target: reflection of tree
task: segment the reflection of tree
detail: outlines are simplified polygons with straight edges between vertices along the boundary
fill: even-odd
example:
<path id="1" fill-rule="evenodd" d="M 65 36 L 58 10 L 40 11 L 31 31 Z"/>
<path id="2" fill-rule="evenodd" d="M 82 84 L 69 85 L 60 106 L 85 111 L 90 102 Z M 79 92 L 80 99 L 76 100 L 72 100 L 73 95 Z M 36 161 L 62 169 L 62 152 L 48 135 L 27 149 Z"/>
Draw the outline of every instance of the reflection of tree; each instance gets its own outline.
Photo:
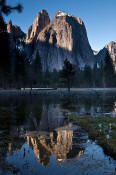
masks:
<path id="1" fill-rule="evenodd" d="M 62 97 L 60 101 L 61 103 L 61 108 L 65 109 L 69 109 L 71 111 L 75 111 L 76 107 L 75 105 L 77 100 L 77 99 L 74 98 L 70 96 L 65 96 L 63 97 Z"/>
<path id="2" fill-rule="evenodd" d="M 61 161 L 69 159 L 73 159 L 74 158 L 79 157 L 83 154 L 84 146 L 81 146 L 81 137 L 78 138 L 80 139 L 75 138 L 73 129 L 70 128 L 70 126 L 66 126 L 61 128 L 60 128 L 53 132 L 51 132 L 47 134 L 40 134 L 36 137 L 32 136 L 27 136 L 27 141 L 29 145 L 32 149 L 33 150 L 38 161 L 44 166 L 48 164 L 50 159 L 50 155 L 53 155 L 57 161 Z M 85 140 L 82 141 L 85 142 Z"/>
<path id="3" fill-rule="evenodd" d="M 77 94 L 67 97 L 69 96 L 63 96 L 65 97 L 61 98 L 61 107 L 62 109 L 66 109 L 72 112 L 73 111 L 78 113 L 79 114 L 95 115 L 97 113 L 101 112 L 103 113 L 108 112 L 112 112 L 114 111 L 115 103 L 116 96 L 108 93 L 100 93 L 96 92 L 93 94 L 87 94 L 87 92 L 85 96 L 85 94 L 81 94 L 75 95 Z"/>

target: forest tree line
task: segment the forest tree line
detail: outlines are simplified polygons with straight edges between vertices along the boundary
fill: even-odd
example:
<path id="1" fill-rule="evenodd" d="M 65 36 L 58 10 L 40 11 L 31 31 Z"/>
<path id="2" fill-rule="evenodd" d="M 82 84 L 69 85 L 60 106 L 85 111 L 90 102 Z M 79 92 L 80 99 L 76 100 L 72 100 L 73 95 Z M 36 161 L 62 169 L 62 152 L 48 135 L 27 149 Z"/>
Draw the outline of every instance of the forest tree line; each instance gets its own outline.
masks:
<path id="1" fill-rule="evenodd" d="M 1 88 L 16 88 L 20 89 L 21 87 L 25 88 L 28 87 L 32 88 L 37 87 L 51 87 L 55 88 L 62 87 L 67 87 L 67 83 L 64 81 L 62 81 L 62 74 L 63 68 L 60 72 L 55 69 L 51 73 L 48 69 L 44 72 L 43 73 L 42 68 L 41 59 L 39 55 L 39 52 L 37 50 L 36 56 L 33 62 L 31 64 L 26 58 L 25 54 L 19 50 L 17 50 L 16 54 L 16 58 L 14 68 L 14 72 L 10 72 L 10 67 L 8 68 L 9 72 L 4 71 L 7 68 L 2 66 L 2 68 L 6 68 L 5 69 L 1 69 L 0 77 L 0 84 Z M 107 87 L 116 87 L 116 73 L 111 59 L 108 53 L 107 54 L 105 60 L 98 65 L 98 63 L 95 63 L 93 68 L 87 65 L 82 69 L 76 67 L 71 64 L 73 68 L 73 72 L 71 77 L 70 80 L 70 87 L 86 88 L 90 88 L 95 87 L 93 88 L 100 87 L 104 88 Z M 67 79 L 68 74 L 64 74 L 64 79 Z M 72 72 L 69 72 L 69 77 L 71 73 Z M 7 65 L 6 63 L 5 66 Z"/>

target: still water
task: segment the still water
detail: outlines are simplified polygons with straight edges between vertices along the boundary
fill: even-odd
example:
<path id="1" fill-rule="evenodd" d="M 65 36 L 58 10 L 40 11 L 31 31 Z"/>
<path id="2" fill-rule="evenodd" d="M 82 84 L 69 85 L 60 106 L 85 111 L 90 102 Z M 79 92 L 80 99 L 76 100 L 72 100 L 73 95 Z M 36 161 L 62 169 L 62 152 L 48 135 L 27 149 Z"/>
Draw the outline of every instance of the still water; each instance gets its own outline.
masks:
<path id="1" fill-rule="evenodd" d="M 90 115 L 93 117 L 99 115 L 112 115 L 112 117 L 116 117 L 116 95 L 112 94 L 91 95 L 87 95 L 74 95 L 70 97 L 64 96 L 60 97 L 57 95 L 50 95 L 46 96 L 42 95 L 35 96 L 9 97 L 0 96 L 0 175 L 11 175 L 15 174 L 20 175 L 106 175 L 111 175 L 116 174 L 116 161 L 104 153 L 103 149 L 98 145 L 96 141 L 93 141 L 88 138 L 88 134 L 82 129 L 69 121 L 69 115 L 73 113 L 83 117 L 83 115 Z"/>

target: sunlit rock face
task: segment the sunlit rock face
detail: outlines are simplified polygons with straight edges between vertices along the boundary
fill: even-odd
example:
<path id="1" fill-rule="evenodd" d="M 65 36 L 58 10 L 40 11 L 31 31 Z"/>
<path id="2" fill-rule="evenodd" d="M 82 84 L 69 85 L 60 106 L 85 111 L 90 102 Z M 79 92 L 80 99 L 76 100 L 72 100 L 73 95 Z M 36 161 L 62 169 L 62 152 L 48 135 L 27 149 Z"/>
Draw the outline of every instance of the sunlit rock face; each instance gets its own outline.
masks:
<path id="1" fill-rule="evenodd" d="M 116 42 L 112 41 L 109 43 L 101 50 L 99 52 L 96 56 L 96 58 L 99 64 L 101 61 L 103 62 L 106 56 L 107 51 L 108 51 L 112 60 L 115 70 L 116 70 Z"/>
<path id="2" fill-rule="evenodd" d="M 41 10 L 37 15 L 33 23 L 28 30 L 27 34 L 26 35 L 26 43 L 28 43 L 32 42 L 32 41 L 37 39 L 38 34 L 40 33 L 42 29 L 46 27 L 50 22 L 50 20 L 47 12 L 45 11 L 47 10 Z"/>
<path id="3" fill-rule="evenodd" d="M 58 130 L 56 134 L 57 134 L 56 140 L 56 144 L 54 144 L 54 138 L 55 136 L 52 132 L 51 137 L 51 143 L 52 141 L 53 145 L 51 145 L 52 149 L 52 152 L 54 156 L 57 161 L 60 161 L 68 159 L 68 154 L 72 148 L 72 143 L 73 145 L 72 141 L 73 135 L 73 130 L 69 130 L 61 129 L 62 130 Z"/>
<path id="4" fill-rule="evenodd" d="M 32 149 L 34 152 L 37 159 L 42 165 L 47 165 L 49 162 L 51 154 L 52 155 L 53 155 L 55 159 L 59 162 L 66 161 L 67 159 L 71 159 L 79 157 L 83 154 L 84 146 L 84 145 L 79 144 L 81 143 L 85 143 L 86 142 L 86 138 L 85 141 L 83 138 L 83 142 L 81 136 L 78 136 L 78 134 L 76 134 L 76 130 L 79 134 L 79 131 L 78 132 L 77 128 L 72 128 L 74 127 L 70 124 L 63 127 L 59 128 L 52 132 L 48 133 L 46 133 L 36 132 L 35 136 L 30 136 L 33 135 L 33 132 L 29 132 L 29 136 L 27 132 L 27 140 L 28 144 Z"/>

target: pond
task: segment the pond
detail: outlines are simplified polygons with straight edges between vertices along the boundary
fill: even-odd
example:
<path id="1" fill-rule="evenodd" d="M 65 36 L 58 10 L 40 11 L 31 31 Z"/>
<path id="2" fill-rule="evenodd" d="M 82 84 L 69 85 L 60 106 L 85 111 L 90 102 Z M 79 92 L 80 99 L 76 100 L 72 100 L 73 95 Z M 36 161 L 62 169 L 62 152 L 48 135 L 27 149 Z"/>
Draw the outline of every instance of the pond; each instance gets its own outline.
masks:
<path id="1" fill-rule="evenodd" d="M 74 94 L 70 96 L 64 95 L 61 96 L 49 94 L 51 95 L 25 96 L 0 96 L 0 175 L 11 175 L 15 174 L 20 175 L 62 175 L 103 175 L 107 174 L 110 175 L 116 174 L 116 160 L 105 154 L 102 148 L 98 145 L 96 140 L 92 141 L 92 140 L 88 138 L 88 133 L 74 123 L 71 123 L 68 116 L 73 113 L 78 115 L 81 117 L 88 115 L 92 117 L 101 115 L 105 116 L 110 115 L 115 118 L 116 114 L 116 95 L 112 94 L 100 94 L 95 95 L 87 94 Z"/>

